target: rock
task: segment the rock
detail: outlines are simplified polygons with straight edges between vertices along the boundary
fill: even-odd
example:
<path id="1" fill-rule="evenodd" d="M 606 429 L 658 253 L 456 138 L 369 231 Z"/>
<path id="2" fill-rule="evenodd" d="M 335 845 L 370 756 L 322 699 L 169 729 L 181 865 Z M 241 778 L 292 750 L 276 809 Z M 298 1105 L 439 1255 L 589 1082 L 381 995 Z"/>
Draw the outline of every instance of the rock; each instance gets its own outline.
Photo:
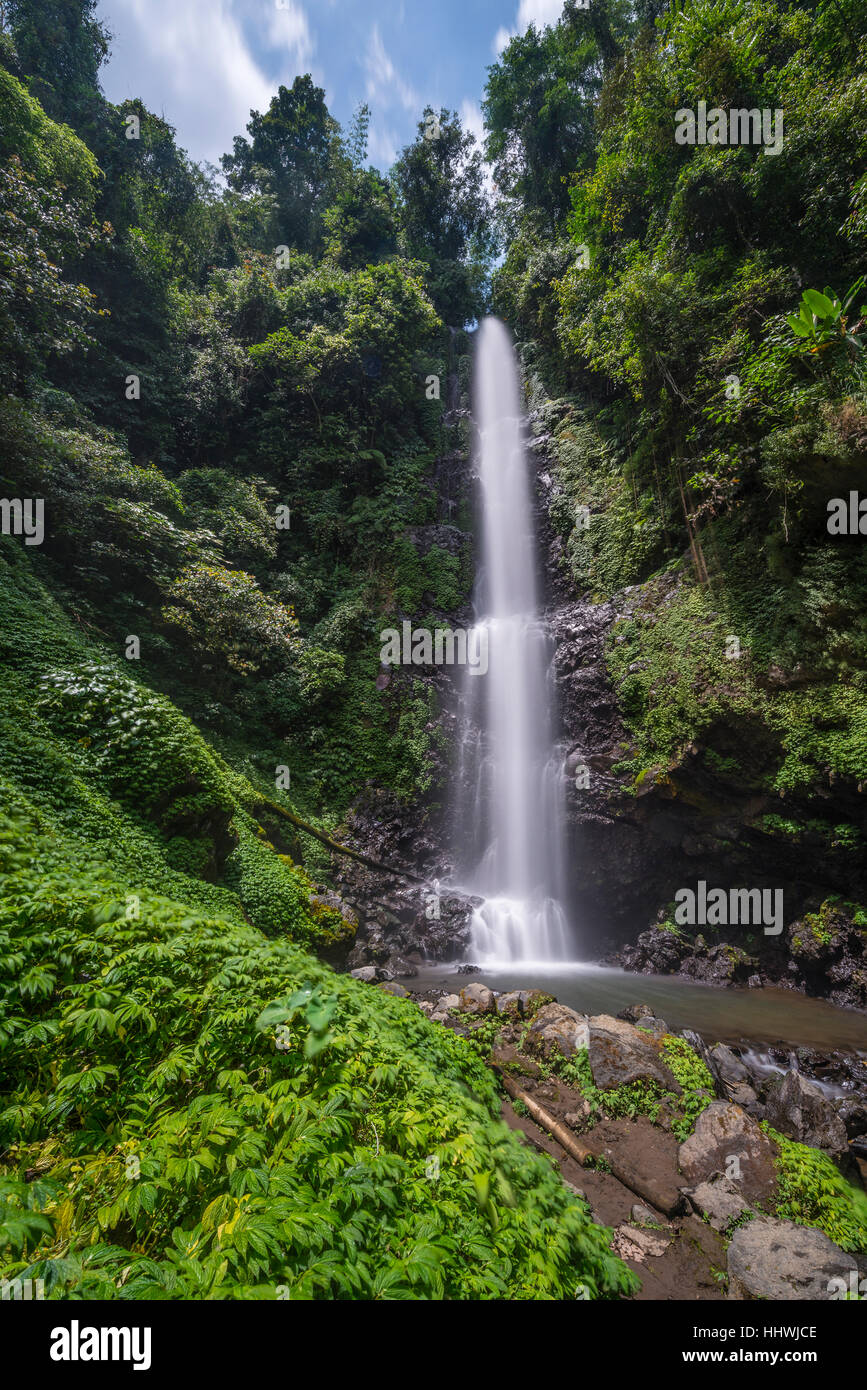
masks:
<path id="1" fill-rule="evenodd" d="M 850 1096 L 844 1098 L 840 1106 L 839 1114 L 845 1125 L 850 1140 L 859 1139 L 867 1134 L 867 1103 L 859 1097 Z"/>
<path id="2" fill-rule="evenodd" d="M 722 1231 L 746 1212 L 752 1209 L 743 1196 L 737 1185 L 720 1173 L 716 1173 L 708 1180 L 691 1189 L 684 1189 L 685 1194 L 694 1210 L 701 1215 L 707 1216 L 712 1227 L 717 1230 Z"/>
<path id="3" fill-rule="evenodd" d="M 376 981 L 377 977 L 377 970 L 375 966 L 369 965 L 350 970 L 350 975 L 354 978 L 366 983 L 371 983 Z"/>
<path id="4" fill-rule="evenodd" d="M 651 1209 L 642 1203 L 637 1203 L 632 1206 L 630 1217 L 630 1221 L 638 1225 L 657 1225 L 661 1224 L 660 1216 Z"/>
<path id="5" fill-rule="evenodd" d="M 530 1017 L 547 1004 L 556 1002 L 553 996 L 539 989 L 519 990 L 522 1010 L 525 1017 Z"/>
<path id="6" fill-rule="evenodd" d="M 409 998 L 409 992 L 402 986 L 394 982 L 382 982 L 377 985 L 377 988 L 386 993 L 396 997 L 405 998 Z"/>
<path id="7" fill-rule="evenodd" d="M 496 1011 L 499 1015 L 516 1019 L 521 1017 L 523 1012 L 520 991 L 510 991 L 496 997 L 495 1002 Z"/>
<path id="8" fill-rule="evenodd" d="M 832 1242 L 823 1232 L 778 1219 L 760 1218 L 734 1231 L 728 1250 L 729 1300 L 759 1299 L 796 1301 L 832 1299 L 838 1286 L 831 1281 L 841 1278 L 848 1281 L 849 1272 L 857 1269 L 856 1261 Z"/>
<path id="9" fill-rule="evenodd" d="M 639 1020 L 635 1026 L 642 1032 L 651 1034 L 654 1038 L 659 1038 L 669 1033 L 669 1027 L 665 1021 L 653 1015 L 643 1015 Z"/>
<path id="10" fill-rule="evenodd" d="M 726 1090 L 731 1086 L 748 1084 L 750 1078 L 746 1067 L 729 1047 L 721 1043 L 717 1043 L 708 1051 L 708 1063 L 712 1072 Z"/>
<path id="11" fill-rule="evenodd" d="M 311 896 L 310 901 L 312 905 L 317 905 L 328 908 L 339 913 L 349 924 L 353 931 L 357 930 L 359 923 L 359 916 L 356 910 L 341 897 L 337 894 L 329 890 Z"/>
<path id="12" fill-rule="evenodd" d="M 729 1175 L 734 1166 L 731 1161 L 737 1158 L 740 1176 L 730 1178 L 748 1203 L 767 1203 L 776 1187 L 773 1145 L 759 1127 L 757 1122 L 738 1106 L 730 1102 L 718 1101 L 708 1106 L 699 1116 L 693 1133 L 680 1147 L 678 1154 L 679 1169 L 692 1185 L 698 1185 L 710 1179 L 715 1172 Z"/>
<path id="13" fill-rule="evenodd" d="M 513 1045 L 506 1043 L 500 1043 L 492 1050 L 490 1060 L 491 1065 L 514 1076 L 523 1076 L 533 1078 L 541 1077 L 541 1071 L 536 1062 L 519 1053 Z"/>
<path id="14" fill-rule="evenodd" d="M 659 1058 L 658 1053 L 648 1038 L 631 1024 L 608 1015 L 598 1015 L 590 1018 L 584 1031 L 594 1083 L 602 1090 L 639 1080 L 656 1080 L 666 1089 L 680 1090 L 678 1084 Z"/>
<path id="15" fill-rule="evenodd" d="M 414 978 L 418 976 L 418 971 L 416 967 L 404 958 L 397 954 L 392 954 L 386 962 L 386 967 L 389 971 L 392 977 L 401 978 Z"/>
<path id="16" fill-rule="evenodd" d="M 490 989 L 479 983 L 473 983 L 461 989 L 459 1005 L 462 1012 L 476 1014 L 490 1013 L 494 1011 L 495 1005 L 495 996 Z"/>
<path id="17" fill-rule="evenodd" d="M 673 1239 L 673 1232 L 657 1231 L 622 1224 L 615 1232 L 611 1245 L 611 1250 L 622 1258 L 643 1263 L 648 1257 L 655 1258 L 662 1255 Z"/>
<path id="18" fill-rule="evenodd" d="M 437 1011 L 446 1011 L 450 1009 L 457 1009 L 460 1005 L 460 998 L 457 994 L 447 993 L 440 997 L 437 1003 Z"/>
<path id="19" fill-rule="evenodd" d="M 794 1070 L 789 1070 L 780 1084 L 774 1087 L 767 1099 L 765 1117 L 772 1127 L 788 1137 L 810 1146 L 824 1150 L 834 1155 L 842 1154 L 847 1150 L 848 1140 L 845 1123 L 818 1086 Z"/>
<path id="20" fill-rule="evenodd" d="M 578 1048 L 586 1045 L 586 1019 L 567 1006 L 552 1003 L 543 1006 L 536 1012 L 524 1043 L 528 1051 L 536 1051 L 545 1056 L 556 1050 L 566 1057 L 571 1057 Z"/>
<path id="21" fill-rule="evenodd" d="M 456 967 L 455 973 L 463 975 L 476 973 L 480 973 L 481 967 L 474 964 L 465 963 Z"/>
<path id="22" fill-rule="evenodd" d="M 625 1021 L 636 1025 L 643 1016 L 653 1016 L 653 1011 L 648 1004 L 641 1003 L 627 1006 L 616 1015 L 617 1019 Z"/>
<path id="23" fill-rule="evenodd" d="M 432 1002 L 427 1000 L 422 999 L 417 1001 L 420 1010 L 430 1017 L 434 1012 L 434 1006 Z"/>

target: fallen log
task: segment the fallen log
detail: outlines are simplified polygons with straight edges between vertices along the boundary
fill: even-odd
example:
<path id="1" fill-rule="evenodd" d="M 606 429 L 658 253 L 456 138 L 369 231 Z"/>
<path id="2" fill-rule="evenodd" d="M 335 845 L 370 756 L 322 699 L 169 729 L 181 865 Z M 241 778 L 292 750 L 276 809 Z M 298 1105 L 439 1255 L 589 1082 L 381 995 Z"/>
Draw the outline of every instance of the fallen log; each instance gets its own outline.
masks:
<path id="1" fill-rule="evenodd" d="M 583 1167 L 589 1160 L 604 1157 L 613 1177 L 669 1219 L 683 1210 L 684 1198 L 679 1190 L 657 1181 L 651 1176 L 639 1174 L 627 1164 L 606 1154 L 601 1155 L 579 1140 L 572 1130 L 556 1119 L 518 1085 L 515 1080 L 496 1065 L 492 1064 L 506 1090 L 512 1098 L 520 1100 L 536 1123 L 547 1132 Z"/>
<path id="2" fill-rule="evenodd" d="M 350 857 L 370 868 L 394 876 L 402 877 L 423 885 L 427 881 L 411 871 L 387 865 L 347 846 L 341 844 L 285 808 L 267 798 L 261 798 L 255 807 L 264 807 L 283 818 L 334 852 Z"/>

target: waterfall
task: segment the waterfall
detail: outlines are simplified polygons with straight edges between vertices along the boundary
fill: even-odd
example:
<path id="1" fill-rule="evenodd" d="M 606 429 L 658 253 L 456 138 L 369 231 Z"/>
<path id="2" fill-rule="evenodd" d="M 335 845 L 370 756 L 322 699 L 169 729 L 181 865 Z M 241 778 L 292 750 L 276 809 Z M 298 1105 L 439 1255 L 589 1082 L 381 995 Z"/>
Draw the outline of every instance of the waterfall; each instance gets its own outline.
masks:
<path id="1" fill-rule="evenodd" d="M 477 465 L 481 497 L 482 560 L 475 595 L 477 640 L 487 641 L 487 674 L 468 673 L 464 680 L 463 730 L 457 779 L 464 807 L 456 822 L 462 877 L 470 892 L 485 899 L 472 918 L 471 959 L 488 964 L 524 961 L 565 961 L 573 956 L 565 910 L 563 765 L 554 745 L 554 692 L 550 672 L 552 641 L 539 615 L 532 491 L 523 436 L 522 406 L 515 353 L 506 327 L 490 317 L 478 329 L 472 409 L 477 431 Z"/>

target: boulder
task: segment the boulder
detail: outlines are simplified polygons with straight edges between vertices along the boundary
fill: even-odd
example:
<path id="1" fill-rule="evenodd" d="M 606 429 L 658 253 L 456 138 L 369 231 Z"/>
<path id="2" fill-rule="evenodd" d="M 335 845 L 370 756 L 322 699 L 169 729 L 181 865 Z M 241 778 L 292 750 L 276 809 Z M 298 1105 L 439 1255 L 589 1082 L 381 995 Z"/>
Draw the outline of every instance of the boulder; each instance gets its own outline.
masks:
<path id="1" fill-rule="evenodd" d="M 631 1024 L 608 1015 L 592 1016 L 585 1025 L 583 1040 L 576 1045 L 588 1047 L 590 1066 L 594 1082 L 599 1089 L 608 1089 L 639 1080 L 656 1080 L 666 1089 L 679 1091 L 680 1087 L 662 1062 L 650 1039 Z"/>
<path id="2" fill-rule="evenodd" d="M 768 1202 L 777 1187 L 773 1145 L 754 1119 L 732 1102 L 716 1101 L 706 1108 L 698 1118 L 693 1134 L 679 1147 L 678 1160 L 679 1169 L 693 1186 L 706 1182 L 717 1172 L 729 1177 L 748 1204 Z"/>
<path id="3" fill-rule="evenodd" d="M 382 982 L 376 987 L 383 992 L 396 997 L 405 998 L 409 998 L 409 993 L 404 987 L 394 982 Z"/>
<path id="4" fill-rule="evenodd" d="M 708 1051 L 706 1060 L 717 1084 L 719 1093 L 745 1109 L 755 1104 L 757 1100 L 757 1094 L 751 1083 L 750 1073 L 734 1052 L 724 1044 L 718 1043 Z"/>
<path id="5" fill-rule="evenodd" d="M 351 977 L 366 983 L 371 983 L 376 981 L 377 977 L 377 970 L 375 966 L 369 965 L 350 970 Z"/>
<path id="6" fill-rule="evenodd" d="M 781 1133 L 800 1142 L 838 1156 L 847 1151 L 848 1141 L 845 1123 L 817 1084 L 809 1080 L 796 1071 L 790 1069 L 778 1085 L 773 1088 L 767 1100 L 765 1116 L 770 1125 Z"/>
<path id="7" fill-rule="evenodd" d="M 848 1282 L 849 1273 L 857 1268 L 855 1259 L 837 1246 L 821 1231 L 781 1220 L 761 1217 L 734 1231 L 728 1250 L 729 1300 L 760 1300 L 813 1301 L 833 1299 L 840 1286 L 833 1281 L 841 1279 Z"/>
<path id="8" fill-rule="evenodd" d="M 466 986 L 461 990 L 459 1006 L 462 1012 L 477 1014 L 493 1013 L 495 1006 L 495 996 L 490 989 L 479 983 L 473 983 Z"/>
<path id="9" fill-rule="evenodd" d="M 700 1215 L 706 1216 L 714 1229 L 722 1231 L 746 1212 L 752 1210 L 737 1185 L 720 1173 L 716 1173 L 708 1180 L 691 1189 L 684 1189 L 684 1193 L 693 1209 Z"/>
<path id="10" fill-rule="evenodd" d="M 581 1047 L 586 1046 L 586 1019 L 570 1008 L 561 1004 L 551 1003 L 543 1006 L 536 1012 L 524 1043 L 526 1050 L 548 1056 L 555 1050 L 567 1057 L 571 1056 Z"/>
<path id="11" fill-rule="evenodd" d="M 460 998 L 457 994 L 447 993 L 440 997 L 436 1004 L 437 1011 L 447 1011 L 450 1009 L 456 1009 L 460 1007 Z"/>
<path id="12" fill-rule="evenodd" d="M 531 1017 L 541 1008 L 548 1004 L 557 1002 L 553 996 L 539 989 L 519 990 L 522 1011 L 525 1017 Z"/>
<path id="13" fill-rule="evenodd" d="M 495 1000 L 496 1011 L 499 1015 L 516 1019 L 521 1017 L 523 1012 L 520 991 L 511 991 L 497 996 Z"/>
<path id="14" fill-rule="evenodd" d="M 417 968 L 403 957 L 398 954 L 392 954 L 386 962 L 386 968 L 390 973 L 393 978 L 415 978 L 418 974 Z"/>

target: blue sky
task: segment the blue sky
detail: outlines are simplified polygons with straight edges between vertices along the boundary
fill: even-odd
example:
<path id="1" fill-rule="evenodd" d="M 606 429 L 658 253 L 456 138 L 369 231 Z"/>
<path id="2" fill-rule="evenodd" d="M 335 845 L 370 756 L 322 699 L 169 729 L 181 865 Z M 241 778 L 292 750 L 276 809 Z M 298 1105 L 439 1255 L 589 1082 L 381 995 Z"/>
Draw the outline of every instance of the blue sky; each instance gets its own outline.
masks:
<path id="1" fill-rule="evenodd" d="M 361 101 L 371 106 L 369 160 L 384 170 L 413 135 L 425 104 L 457 110 L 477 135 L 481 130 L 480 106 L 487 68 L 512 32 L 557 21 L 564 0 L 100 0 L 97 11 L 114 36 L 111 58 L 102 73 L 103 88 L 111 101 L 137 96 L 176 127 L 178 142 L 197 160 L 217 163 L 221 154 L 231 149 L 232 136 L 243 133 L 251 109 L 265 110 L 279 83 L 290 85 L 297 74 L 309 71 L 324 90 L 330 111 L 345 124 Z"/>

